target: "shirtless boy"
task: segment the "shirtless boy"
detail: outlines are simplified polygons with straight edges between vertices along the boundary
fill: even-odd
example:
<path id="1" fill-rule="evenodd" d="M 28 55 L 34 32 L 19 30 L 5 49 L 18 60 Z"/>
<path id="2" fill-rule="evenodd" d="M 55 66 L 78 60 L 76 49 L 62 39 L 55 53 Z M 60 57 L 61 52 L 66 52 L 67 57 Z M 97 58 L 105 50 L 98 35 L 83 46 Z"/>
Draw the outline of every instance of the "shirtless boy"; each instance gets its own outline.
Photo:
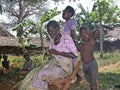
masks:
<path id="1" fill-rule="evenodd" d="M 97 84 L 98 76 L 98 68 L 97 63 L 94 57 L 93 52 L 94 54 L 94 50 L 95 40 L 96 38 L 99 33 L 100 32 L 96 30 L 93 34 L 91 34 L 87 27 L 81 27 L 80 30 L 80 34 L 82 39 L 82 43 L 79 47 L 78 45 L 78 51 L 80 51 L 82 63 L 84 75 L 85 75 L 85 79 L 86 79 L 90 86 L 90 89 L 93 90 L 98 90 Z"/>

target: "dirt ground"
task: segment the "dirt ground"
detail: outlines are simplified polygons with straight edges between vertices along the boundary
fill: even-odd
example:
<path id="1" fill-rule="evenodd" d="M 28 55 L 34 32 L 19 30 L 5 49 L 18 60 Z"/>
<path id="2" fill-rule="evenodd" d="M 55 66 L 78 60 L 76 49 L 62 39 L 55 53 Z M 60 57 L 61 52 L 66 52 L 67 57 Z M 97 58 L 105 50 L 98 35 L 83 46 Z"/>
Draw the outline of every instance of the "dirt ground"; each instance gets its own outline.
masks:
<path id="1" fill-rule="evenodd" d="M 10 81 L 5 80 L 7 81 L 0 81 L 0 90 L 18 90 L 18 88 L 19 84 L 18 86 L 19 82 L 18 81 L 8 80 Z"/>
<path id="2" fill-rule="evenodd" d="M 3 80 L 5 81 L 1 80 L 0 81 L 0 90 L 18 90 L 20 83 L 20 81 L 10 80 Z M 111 67 L 111 68 L 118 67 L 116 66 L 120 65 L 120 60 L 118 63 L 105 66 L 101 67 L 99 67 L 99 72 L 103 72 L 102 71 Z M 83 76 L 83 75 L 82 74 L 82 76 Z M 111 89 L 110 88 L 110 90 L 111 90 Z"/>

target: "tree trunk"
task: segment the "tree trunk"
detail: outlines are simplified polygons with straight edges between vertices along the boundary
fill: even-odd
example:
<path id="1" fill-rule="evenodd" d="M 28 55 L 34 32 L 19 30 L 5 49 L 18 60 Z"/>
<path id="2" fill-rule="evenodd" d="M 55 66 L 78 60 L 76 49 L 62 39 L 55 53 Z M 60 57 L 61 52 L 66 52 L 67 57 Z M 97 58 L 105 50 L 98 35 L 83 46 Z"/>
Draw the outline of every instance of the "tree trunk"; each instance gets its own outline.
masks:
<path id="1" fill-rule="evenodd" d="M 99 25 L 100 29 L 99 28 L 100 32 L 100 58 L 104 57 L 103 56 L 103 32 L 102 25 L 101 14 L 101 10 L 99 0 L 98 1 L 98 6 L 99 18 L 99 23 L 100 21 Z"/>

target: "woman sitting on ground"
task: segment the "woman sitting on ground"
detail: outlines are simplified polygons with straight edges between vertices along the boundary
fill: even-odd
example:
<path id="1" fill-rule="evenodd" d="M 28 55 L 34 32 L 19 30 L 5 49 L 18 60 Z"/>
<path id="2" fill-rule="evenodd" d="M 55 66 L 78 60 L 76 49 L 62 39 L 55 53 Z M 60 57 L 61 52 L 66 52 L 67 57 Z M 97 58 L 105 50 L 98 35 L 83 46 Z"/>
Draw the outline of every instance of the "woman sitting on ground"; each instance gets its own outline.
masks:
<path id="1" fill-rule="evenodd" d="M 32 72 L 27 75 L 27 76 L 23 81 L 19 90 L 48 90 L 48 83 L 50 79 L 55 78 L 64 78 L 66 76 L 70 75 L 73 70 L 73 68 L 72 59 L 76 59 L 77 57 L 77 50 L 73 41 L 71 37 L 70 36 L 70 35 L 65 34 L 61 35 L 59 28 L 59 26 L 57 22 L 53 20 L 54 21 L 50 21 L 47 25 L 47 30 L 49 35 L 54 41 L 54 45 L 52 45 L 49 49 L 49 54 L 53 55 L 52 56 L 52 58 L 50 59 L 48 64 L 47 64 L 42 68 L 35 72 L 34 73 L 33 77 L 29 77 L 28 75 L 30 75 Z M 28 81 L 29 78 L 32 81 Z"/>

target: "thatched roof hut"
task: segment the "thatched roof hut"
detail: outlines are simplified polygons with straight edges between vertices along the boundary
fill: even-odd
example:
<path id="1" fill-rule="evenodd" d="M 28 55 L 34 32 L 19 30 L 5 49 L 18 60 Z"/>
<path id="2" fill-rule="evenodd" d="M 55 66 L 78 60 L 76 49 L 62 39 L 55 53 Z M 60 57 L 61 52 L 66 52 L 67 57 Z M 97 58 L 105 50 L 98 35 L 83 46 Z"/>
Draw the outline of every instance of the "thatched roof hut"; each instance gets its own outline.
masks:
<path id="1" fill-rule="evenodd" d="M 22 46 L 21 48 L 19 42 L 18 44 L 18 39 L 14 37 L 6 37 L 0 36 L 0 53 L 11 54 L 17 54 L 18 55 L 23 53 L 22 48 Z M 41 45 L 40 38 L 38 37 L 32 37 L 30 43 L 30 45 L 36 46 L 34 48 L 27 46 L 26 45 L 26 50 L 41 50 Z M 44 43 L 45 48 L 46 47 L 48 47 L 48 44 L 46 40 Z"/>
<path id="2" fill-rule="evenodd" d="M 0 36 L 0 46 L 20 46 L 19 42 L 18 44 L 18 39 L 14 37 L 8 37 Z M 38 37 L 28 37 L 31 39 L 30 43 L 31 45 L 35 45 L 37 47 L 41 47 L 41 45 L 40 38 Z M 45 41 L 44 44 L 46 48 L 48 45 L 47 41 L 43 40 Z M 27 39 L 27 38 L 26 37 L 26 39 Z"/>
<path id="3" fill-rule="evenodd" d="M 13 37 L 1 36 L 0 37 L 0 46 L 19 46 L 19 44 L 17 38 Z"/>
<path id="4" fill-rule="evenodd" d="M 104 38 L 104 40 L 109 41 L 113 42 L 112 41 L 120 40 L 120 27 L 117 27 L 112 30 L 107 31 L 106 38 Z"/>
<path id="5" fill-rule="evenodd" d="M 21 54 L 22 52 L 22 47 L 21 49 L 19 42 L 18 44 L 18 39 L 14 36 L 11 34 L 6 30 L 2 28 L 0 28 L 0 53 L 11 54 Z M 29 47 L 26 46 L 27 51 L 28 50 L 32 50 L 37 49 L 39 50 L 41 47 L 40 37 L 28 37 L 32 40 L 30 40 L 30 45 L 37 46 L 33 48 Z M 44 45 L 46 47 L 48 47 L 48 43 L 45 39 L 44 42 L 45 40 Z"/>
<path id="6" fill-rule="evenodd" d="M 105 51 L 109 51 L 120 50 L 120 27 L 117 27 L 111 30 L 107 30 L 107 35 L 106 33 L 105 38 L 102 39 L 104 39 L 103 44 L 103 50 Z M 100 42 L 96 42 L 95 49 L 96 50 L 100 51 Z"/>

